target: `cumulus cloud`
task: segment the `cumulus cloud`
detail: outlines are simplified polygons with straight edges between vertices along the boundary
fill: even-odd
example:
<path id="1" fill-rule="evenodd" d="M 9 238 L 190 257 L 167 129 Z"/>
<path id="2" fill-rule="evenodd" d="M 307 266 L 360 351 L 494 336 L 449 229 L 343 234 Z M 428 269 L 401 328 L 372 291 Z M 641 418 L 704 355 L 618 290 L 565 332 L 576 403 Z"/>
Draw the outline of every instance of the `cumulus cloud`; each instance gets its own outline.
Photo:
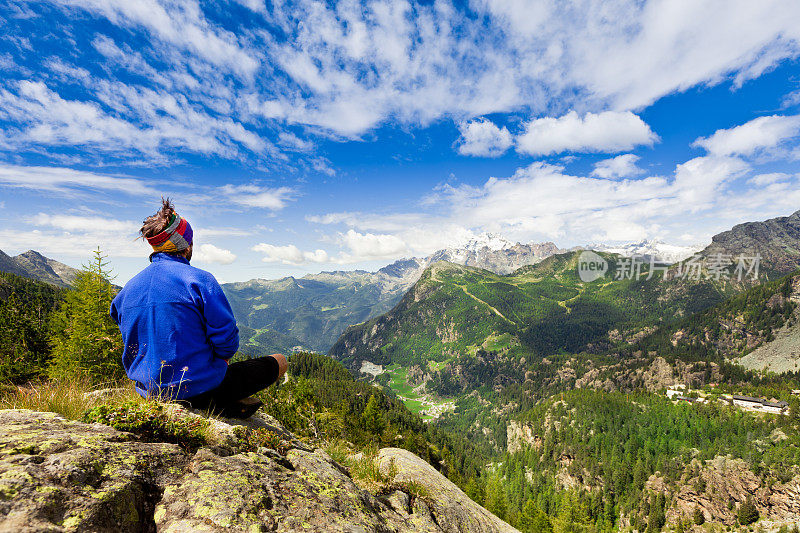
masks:
<path id="1" fill-rule="evenodd" d="M 145 242 L 136 238 L 138 229 L 140 225 L 133 221 L 87 215 L 57 214 L 39 213 L 20 221 L 36 229 L 28 229 L 22 224 L 12 230 L 0 229 L 0 242 L 5 250 L 26 250 L 32 248 L 51 254 L 62 255 L 86 260 L 99 247 L 107 255 L 117 257 L 146 257 L 151 250 Z"/>
<path id="2" fill-rule="evenodd" d="M 120 239 L 117 234 L 94 232 L 83 232 L 77 233 L 47 230 L 38 230 L 0 229 L 0 240 L 5 250 L 27 250 L 33 247 L 48 254 L 68 256 L 84 261 L 91 257 L 92 252 L 99 247 L 106 254 L 112 257 L 123 258 L 131 258 L 138 257 L 146 259 L 152 249 L 140 240 L 128 239 Z"/>
<path id="3" fill-rule="evenodd" d="M 312 217 L 310 221 L 330 225 L 345 224 L 355 233 L 364 233 L 381 227 L 382 232 L 408 244 L 408 252 L 397 250 L 394 257 L 410 254 L 427 254 L 438 249 L 459 245 L 475 234 L 487 231 L 501 234 L 512 240 L 523 242 L 552 240 L 565 247 L 591 242 L 629 242 L 653 237 L 675 242 L 684 242 L 685 236 L 692 235 L 692 242 L 705 239 L 743 220 L 758 220 L 795 211 L 800 203 L 800 178 L 796 176 L 755 174 L 752 165 L 738 157 L 709 155 L 691 159 L 676 165 L 673 172 L 666 176 L 621 177 L 612 178 L 569 173 L 561 166 L 538 162 L 520 169 L 511 176 L 490 178 L 480 185 L 443 186 L 438 192 L 438 204 L 428 212 L 406 213 L 334 213 Z"/>
<path id="4" fill-rule="evenodd" d="M 633 177 L 642 173 L 644 171 L 635 164 L 640 158 L 633 154 L 624 154 L 615 157 L 599 161 L 594 165 L 594 169 L 591 174 L 603 178 Z"/>
<path id="5" fill-rule="evenodd" d="M 215 263 L 223 265 L 231 264 L 235 261 L 237 256 L 229 250 L 220 248 L 210 243 L 203 243 L 193 249 L 193 260 L 203 263 Z"/>
<path id="6" fill-rule="evenodd" d="M 710 153 L 721 156 L 728 155 L 737 155 L 750 156 L 760 151 L 775 149 L 787 141 L 800 136 L 800 115 L 787 116 L 779 115 L 758 117 L 744 124 L 727 129 L 717 130 L 712 136 L 699 138 L 692 145 L 704 148 Z"/>
<path id="7" fill-rule="evenodd" d="M 265 243 L 259 243 L 251 249 L 264 255 L 261 261 L 274 263 L 295 264 L 315 263 L 348 264 L 381 259 L 392 259 L 400 256 L 408 251 L 406 243 L 396 235 L 386 234 L 361 233 L 351 229 L 346 232 L 338 234 L 335 240 L 342 247 L 342 251 L 336 255 L 330 255 L 324 250 L 304 251 L 292 244 L 279 246 Z"/>
<path id="8" fill-rule="evenodd" d="M 513 143 L 512 136 L 506 127 L 500 128 L 491 121 L 484 119 L 477 119 L 472 121 L 462 122 L 458 127 L 461 137 L 458 142 L 458 152 L 463 155 L 490 157 L 496 157 L 502 155 Z"/>
<path id="9" fill-rule="evenodd" d="M 659 138 L 640 117 L 628 111 L 622 112 L 607 111 L 596 114 L 588 113 L 581 117 L 574 110 L 570 112 L 558 118 L 546 117 L 532 120 L 525 125 L 524 132 L 516 139 L 517 149 L 521 153 L 533 155 L 545 155 L 567 151 L 576 152 L 616 152 L 629 150 L 638 145 L 652 145 Z"/>
<path id="10" fill-rule="evenodd" d="M 408 248 L 403 240 L 395 235 L 385 234 L 361 233 L 355 231 L 351 229 L 345 233 L 340 235 L 340 242 L 349 249 L 351 255 L 357 260 L 364 260 L 388 258 L 396 257 L 400 254 L 406 252 Z"/>
<path id="11" fill-rule="evenodd" d="M 295 245 L 287 245 L 281 246 L 264 243 L 260 243 L 252 247 L 253 251 L 259 252 L 265 254 L 261 261 L 271 263 L 295 264 L 310 263 L 324 263 L 329 261 L 329 256 L 324 250 L 320 249 L 312 251 L 302 251 Z"/>
<path id="12" fill-rule="evenodd" d="M 252 184 L 238 185 L 227 184 L 219 188 L 220 192 L 224 195 L 232 202 L 243 206 L 269 209 L 275 211 L 283 209 L 294 194 L 294 189 L 287 187 L 269 188 Z"/>

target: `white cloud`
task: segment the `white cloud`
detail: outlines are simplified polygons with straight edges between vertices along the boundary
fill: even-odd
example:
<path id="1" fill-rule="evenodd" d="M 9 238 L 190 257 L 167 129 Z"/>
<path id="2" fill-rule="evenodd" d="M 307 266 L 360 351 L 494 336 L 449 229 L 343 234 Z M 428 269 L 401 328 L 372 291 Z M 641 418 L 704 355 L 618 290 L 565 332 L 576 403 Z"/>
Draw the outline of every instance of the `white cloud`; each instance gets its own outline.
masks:
<path id="1" fill-rule="evenodd" d="M 136 195 L 147 195 L 158 196 L 160 193 L 140 179 L 128 177 L 118 177 L 60 167 L 22 166 L 0 163 L 0 186 L 5 186 L 66 194 L 75 194 L 78 189 L 89 189 Z"/>
<path id="2" fill-rule="evenodd" d="M 281 146 L 293 151 L 304 152 L 311 152 L 314 148 L 314 143 L 308 141 L 300 138 L 291 132 L 281 132 L 278 137 L 278 144 Z"/>
<path id="3" fill-rule="evenodd" d="M 208 22 L 199 4 L 188 2 L 178 5 L 163 4 L 155 0 L 140 0 L 133 2 L 122 0 L 75 0 L 71 5 L 99 13 L 106 17 L 114 24 L 126 27 L 142 27 L 147 29 L 152 35 L 165 42 L 189 51 L 219 68 L 245 76 L 249 76 L 257 69 L 259 62 L 245 49 L 241 47 L 237 41 L 236 35 Z"/>
<path id="4" fill-rule="evenodd" d="M 313 251 L 302 251 L 295 245 L 288 245 L 280 246 L 264 243 L 260 243 L 252 247 L 253 251 L 259 252 L 265 254 L 261 261 L 273 263 L 277 262 L 285 264 L 320 263 L 324 263 L 329 261 L 328 253 L 321 249 Z"/>
<path id="5" fill-rule="evenodd" d="M 274 147 L 233 119 L 212 117 L 203 108 L 190 104 L 185 98 L 175 97 L 165 91 L 132 87 L 118 82 L 98 82 L 93 90 L 99 102 L 64 99 L 41 81 L 21 81 L 16 84 L 16 92 L 6 89 L 0 90 L 0 117 L 17 125 L 0 133 L 0 139 L 6 143 L 5 149 L 27 149 L 35 145 L 81 148 L 129 158 L 135 154 L 148 156 L 163 163 L 162 151 L 171 149 L 235 158 L 242 149 L 265 154 L 274 153 Z M 113 109 L 115 113 L 107 113 L 104 107 Z"/>
<path id="6" fill-rule="evenodd" d="M 752 185 L 757 187 L 771 185 L 780 182 L 784 182 L 788 180 L 791 176 L 787 174 L 783 173 L 768 173 L 766 174 L 759 174 L 749 179 L 748 182 Z"/>
<path id="7" fill-rule="evenodd" d="M 87 232 L 79 231 L 72 232 L 57 230 L 48 230 L 0 229 L 0 249 L 6 251 L 35 249 L 46 254 L 61 255 L 77 258 L 81 261 L 89 260 L 94 249 L 100 247 L 103 252 L 113 257 L 124 257 L 131 258 L 135 257 L 146 258 L 152 250 L 146 243 L 139 239 L 135 240 L 133 235 L 120 238 L 119 234 L 100 230 Z"/>
<path id="8" fill-rule="evenodd" d="M 219 248 L 213 244 L 205 243 L 198 246 L 193 249 L 193 260 L 203 263 L 215 263 L 225 265 L 233 263 L 236 259 L 237 256 L 229 250 Z"/>
<path id="9" fill-rule="evenodd" d="M 358 139 L 381 124 L 426 125 L 445 118 L 460 122 L 494 113 L 518 113 L 525 116 L 545 116 L 574 109 L 582 115 L 603 110 L 622 112 L 644 108 L 665 95 L 731 80 L 736 86 L 800 54 L 800 4 L 777 0 L 685 2 L 598 0 L 575 3 L 479 0 L 466 4 L 443 1 L 426 4 L 386 1 L 321 3 L 314 0 L 271 3 L 268 12 L 262 0 L 237 0 L 262 15 L 238 18 L 197 0 L 175 1 L 78 0 L 67 3 L 51 1 L 59 6 L 60 23 L 34 32 L 10 27 L 8 38 L 33 48 L 44 43 L 59 57 L 41 57 L 40 65 L 10 66 L 28 84 L 48 83 L 46 89 L 10 83 L 0 97 L 0 108 L 9 124 L 0 141 L 10 150 L 60 146 L 105 152 L 134 162 L 172 161 L 173 152 L 186 151 L 236 159 L 283 160 L 277 143 L 287 152 L 310 147 L 281 137 L 299 124 L 324 137 Z M 577 149 L 619 151 L 654 140 L 646 135 L 617 139 L 608 147 L 597 139 L 561 140 L 553 146 L 535 138 L 519 146 L 535 154 Z M 72 35 L 84 30 L 87 17 L 103 17 L 117 28 L 93 39 L 91 47 L 74 47 Z M 462 144 L 463 153 L 498 153 L 509 142 L 502 128 L 480 142 Z"/>
<path id="10" fill-rule="evenodd" d="M 467 122 L 463 122 L 458 126 L 461 136 L 458 143 L 458 152 L 463 155 L 481 156 L 488 157 L 496 157 L 502 155 L 513 143 L 511 134 L 506 127 L 500 128 L 488 119 L 477 119 Z"/>
<path id="11" fill-rule="evenodd" d="M 265 0 L 235 0 L 240 4 L 245 7 L 255 12 L 266 13 Z"/>
<path id="12" fill-rule="evenodd" d="M 583 89 L 576 98 L 597 97 L 610 101 L 614 109 L 633 109 L 646 106 L 666 94 L 687 89 L 699 84 L 716 84 L 733 74 L 738 85 L 774 66 L 782 58 L 797 57 L 800 9 L 798 5 L 788 6 L 780 0 L 753 2 L 746 0 L 694 2 L 637 2 L 633 0 L 609 0 L 568 3 L 483 0 L 475 4 L 509 28 L 508 46 L 516 50 L 525 70 L 532 74 L 537 68 L 553 86 L 553 75 L 561 74 L 566 85 L 576 81 Z"/>
<path id="13" fill-rule="evenodd" d="M 638 145 L 652 145 L 658 138 L 638 116 L 630 112 L 621 112 L 607 111 L 596 114 L 587 112 L 582 118 L 575 111 L 571 111 L 559 118 L 547 117 L 533 120 L 527 123 L 523 132 L 517 139 L 517 150 L 522 153 L 533 155 L 545 155 L 567 151 L 578 152 L 617 152 L 631 149 Z"/>
<path id="14" fill-rule="evenodd" d="M 337 255 L 330 255 L 324 250 L 304 251 L 292 244 L 280 246 L 264 243 L 260 243 L 254 246 L 251 250 L 265 254 L 261 261 L 273 263 L 294 264 L 316 263 L 348 264 L 381 259 L 392 259 L 400 256 L 407 252 L 408 248 L 403 240 L 395 235 L 385 234 L 361 233 L 351 229 L 346 232 L 337 234 L 336 241 L 344 250 Z"/>
<path id="15" fill-rule="evenodd" d="M 800 104 L 800 90 L 795 90 L 785 95 L 782 100 L 781 104 L 782 108 L 786 108 L 794 106 Z"/>
<path id="16" fill-rule="evenodd" d="M 719 129 L 711 136 L 697 139 L 692 146 L 704 147 L 709 153 L 716 155 L 738 155 L 749 156 L 763 150 L 775 149 L 783 143 L 800 136 L 800 115 L 788 116 L 774 115 L 759 117 L 741 125 L 728 129 Z"/>
<path id="17" fill-rule="evenodd" d="M 106 217 L 92 216 L 60 215 L 51 215 L 44 213 L 40 213 L 30 218 L 30 223 L 37 226 L 51 227 L 69 232 L 115 232 L 121 234 L 136 235 L 141 225 L 133 221 L 127 221 L 111 219 Z"/>
<path id="18" fill-rule="evenodd" d="M 350 254 L 357 260 L 364 260 L 388 258 L 398 257 L 397 256 L 406 252 L 408 248 L 403 240 L 394 235 L 386 234 L 360 233 L 351 229 L 339 236 L 340 242 L 350 250 Z"/>
<path id="19" fill-rule="evenodd" d="M 640 158 L 633 154 L 624 154 L 615 157 L 599 161 L 594 165 L 594 169 L 591 174 L 592 175 L 607 179 L 621 177 L 632 177 L 643 173 L 643 170 L 638 167 L 636 163 Z"/>
<path id="20" fill-rule="evenodd" d="M 220 187 L 220 192 L 226 196 L 230 201 L 243 206 L 251 207 L 266 208 L 275 211 L 283 209 L 288 201 L 293 197 L 294 189 L 287 187 L 269 188 L 252 184 L 238 185 L 233 185 L 229 184 Z"/>
<path id="21" fill-rule="evenodd" d="M 758 220 L 795 211 L 800 203 L 800 187 L 797 177 L 767 176 L 744 180 L 753 170 L 750 164 L 738 158 L 709 155 L 692 159 L 677 165 L 671 175 L 613 179 L 569 174 L 562 167 L 538 162 L 521 169 L 509 177 L 490 178 L 480 185 L 441 186 L 437 205 L 427 212 L 393 214 L 380 212 L 338 213 L 309 217 L 309 221 L 324 224 L 343 224 L 350 227 L 349 233 L 359 235 L 369 231 L 381 231 L 383 236 L 395 236 L 396 249 L 385 249 L 387 257 L 397 258 L 411 254 L 424 255 L 441 248 L 460 245 L 471 236 L 487 231 L 501 234 L 512 240 L 523 242 L 552 240 L 561 246 L 571 246 L 595 242 L 630 242 L 648 238 L 660 238 L 669 242 L 682 242 L 687 234 L 700 242 L 742 220 Z M 404 251 L 399 242 L 408 243 Z"/>

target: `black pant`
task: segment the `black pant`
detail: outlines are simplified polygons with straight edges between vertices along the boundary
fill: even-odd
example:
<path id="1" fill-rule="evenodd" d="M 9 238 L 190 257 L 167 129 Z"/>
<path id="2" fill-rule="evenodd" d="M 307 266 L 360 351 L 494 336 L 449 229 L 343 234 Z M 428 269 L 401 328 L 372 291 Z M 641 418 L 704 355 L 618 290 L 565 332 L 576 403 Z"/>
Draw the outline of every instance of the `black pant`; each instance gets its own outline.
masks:
<path id="1" fill-rule="evenodd" d="M 208 409 L 214 411 L 225 411 L 227 407 L 264 389 L 273 384 L 279 378 L 279 363 L 273 356 L 265 356 L 232 363 L 228 367 L 224 379 L 216 388 L 192 397 L 184 399 L 178 402 L 197 409 Z"/>

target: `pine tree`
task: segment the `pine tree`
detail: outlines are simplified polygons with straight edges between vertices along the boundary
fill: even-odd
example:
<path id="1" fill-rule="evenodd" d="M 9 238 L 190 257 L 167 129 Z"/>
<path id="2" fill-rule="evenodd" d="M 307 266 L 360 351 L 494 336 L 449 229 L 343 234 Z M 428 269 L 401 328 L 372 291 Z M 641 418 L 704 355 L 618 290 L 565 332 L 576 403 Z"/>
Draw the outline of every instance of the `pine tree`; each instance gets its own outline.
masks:
<path id="1" fill-rule="evenodd" d="M 748 496 L 746 500 L 739 507 L 737 514 L 737 518 L 740 524 L 745 525 L 751 524 L 757 521 L 759 517 L 759 513 L 750 496 Z"/>
<path id="2" fill-rule="evenodd" d="M 74 290 L 68 292 L 63 303 L 53 317 L 51 342 L 53 349 L 53 359 L 49 372 L 52 378 L 74 378 L 79 376 L 88 377 L 93 383 L 120 378 L 123 374 L 121 365 L 122 347 L 122 339 L 118 328 L 109 315 L 109 308 L 114 295 L 114 289 L 104 256 L 98 248 L 89 264 L 84 266 L 75 278 Z"/>
<path id="3" fill-rule="evenodd" d="M 377 399 L 375 394 L 372 394 L 369 399 L 362 415 L 365 429 L 374 437 L 379 438 L 384 428 L 384 422 L 378 403 Z"/>
<path id="4" fill-rule="evenodd" d="M 497 475 L 493 475 L 488 481 L 486 485 L 486 492 L 484 506 L 488 510 L 499 517 L 504 518 L 507 510 L 507 503 L 506 496 L 502 481 Z"/>

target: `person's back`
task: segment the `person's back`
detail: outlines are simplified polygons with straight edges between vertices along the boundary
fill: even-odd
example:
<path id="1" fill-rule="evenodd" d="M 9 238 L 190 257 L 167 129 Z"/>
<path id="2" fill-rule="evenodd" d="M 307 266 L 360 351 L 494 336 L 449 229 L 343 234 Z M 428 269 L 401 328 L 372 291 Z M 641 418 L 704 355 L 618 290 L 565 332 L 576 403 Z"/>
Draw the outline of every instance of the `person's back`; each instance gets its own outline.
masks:
<path id="1" fill-rule="evenodd" d="M 275 382 L 288 369 L 285 357 L 279 354 L 246 360 L 228 365 L 228 360 L 236 353 L 239 343 L 238 330 L 232 310 L 219 284 L 211 274 L 191 266 L 193 235 L 191 225 L 175 212 L 169 200 L 164 200 L 160 211 L 145 220 L 140 233 L 154 249 L 150 257 L 151 264 L 129 281 L 113 300 L 109 313 L 120 328 L 125 346 L 122 361 L 127 374 L 142 396 L 170 400 L 177 400 L 197 408 L 216 410 L 228 416 L 247 417 L 260 406 L 260 402 L 244 399 Z"/>
<path id="2" fill-rule="evenodd" d="M 226 360 L 236 353 L 239 343 L 238 330 L 231 309 L 218 284 L 211 274 L 191 266 L 185 257 L 165 253 L 155 253 L 151 260 L 151 264 L 127 283 L 112 303 L 111 315 L 119 324 L 125 343 L 123 365 L 129 377 L 135 382 L 138 392 L 144 396 L 158 395 L 165 398 L 181 399 L 191 397 L 217 387 L 225 375 Z"/>

